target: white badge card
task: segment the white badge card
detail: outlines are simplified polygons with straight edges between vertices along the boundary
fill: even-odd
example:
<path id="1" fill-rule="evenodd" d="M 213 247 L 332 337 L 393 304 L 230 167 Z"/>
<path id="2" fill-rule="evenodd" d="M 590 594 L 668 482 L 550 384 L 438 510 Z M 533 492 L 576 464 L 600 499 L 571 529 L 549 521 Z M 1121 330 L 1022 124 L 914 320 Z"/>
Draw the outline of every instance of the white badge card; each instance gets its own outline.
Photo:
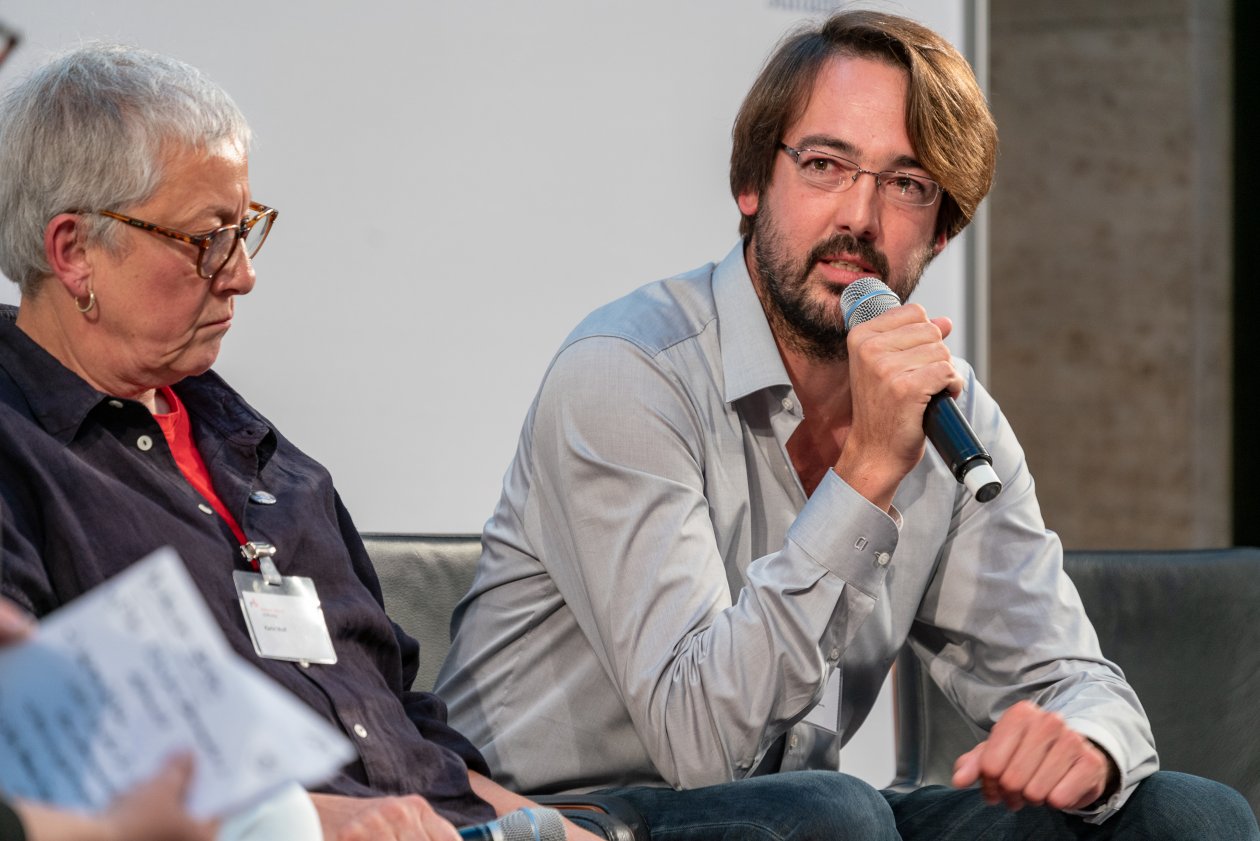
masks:
<path id="1" fill-rule="evenodd" d="M 308 577 L 284 576 L 278 584 L 268 583 L 262 574 L 237 570 L 233 575 L 248 629 L 257 654 L 265 658 L 308 663 L 335 664 L 337 659 L 313 581 Z"/>
<path id="2" fill-rule="evenodd" d="M 832 733 L 839 733 L 840 698 L 841 678 L 842 670 L 838 666 L 831 671 L 818 704 L 812 708 L 803 721 Z"/>

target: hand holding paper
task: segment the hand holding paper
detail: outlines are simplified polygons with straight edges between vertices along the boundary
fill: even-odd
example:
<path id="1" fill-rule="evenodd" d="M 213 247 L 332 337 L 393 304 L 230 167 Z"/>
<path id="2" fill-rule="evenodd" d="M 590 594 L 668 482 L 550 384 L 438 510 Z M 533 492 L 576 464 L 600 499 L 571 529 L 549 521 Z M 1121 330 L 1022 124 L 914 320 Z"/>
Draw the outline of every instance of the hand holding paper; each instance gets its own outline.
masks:
<path id="1" fill-rule="evenodd" d="M 0 652 L 0 788 L 10 794 L 70 808 L 99 812 L 122 793 L 155 774 L 169 756 L 182 750 L 193 754 L 196 768 L 187 806 L 194 818 L 221 817 L 251 806 L 290 780 L 312 786 L 355 757 L 354 748 L 338 731 L 231 651 L 173 550 L 163 549 L 48 617 L 29 641 Z"/>

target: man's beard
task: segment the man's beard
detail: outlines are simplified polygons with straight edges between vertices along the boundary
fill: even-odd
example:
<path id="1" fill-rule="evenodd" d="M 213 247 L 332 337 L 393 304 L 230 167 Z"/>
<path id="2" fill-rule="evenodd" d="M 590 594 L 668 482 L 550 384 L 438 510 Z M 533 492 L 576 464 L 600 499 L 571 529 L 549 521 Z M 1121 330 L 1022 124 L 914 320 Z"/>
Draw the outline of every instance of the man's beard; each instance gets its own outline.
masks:
<path id="1" fill-rule="evenodd" d="M 824 296 L 821 301 L 810 297 L 809 274 L 823 257 L 840 253 L 848 254 L 860 259 L 882 278 L 904 303 L 915 289 L 923 272 L 934 256 L 930 239 L 911 259 L 904 278 L 891 278 L 887 257 L 867 241 L 858 239 L 849 234 L 836 234 L 815 246 L 803 262 L 793 262 L 770 213 L 764 207 L 755 217 L 752 236 L 755 264 L 762 288 L 762 303 L 775 336 L 795 351 L 818 361 L 842 361 L 847 359 L 846 330 L 838 297 Z"/>

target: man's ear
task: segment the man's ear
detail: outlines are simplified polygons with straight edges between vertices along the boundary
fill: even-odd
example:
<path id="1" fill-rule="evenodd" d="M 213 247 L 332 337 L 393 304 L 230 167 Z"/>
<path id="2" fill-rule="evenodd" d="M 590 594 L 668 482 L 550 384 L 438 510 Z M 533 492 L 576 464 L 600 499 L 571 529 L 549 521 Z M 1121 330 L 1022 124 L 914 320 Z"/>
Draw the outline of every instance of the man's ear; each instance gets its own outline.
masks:
<path id="1" fill-rule="evenodd" d="M 948 236 L 942 231 L 937 234 L 932 249 L 933 257 L 938 256 L 943 250 L 948 242 Z"/>
<path id="2" fill-rule="evenodd" d="M 52 218 L 45 227 L 44 236 L 45 255 L 53 275 L 74 298 L 87 296 L 90 287 L 91 265 L 83 243 L 84 235 L 83 219 L 78 214 L 62 213 Z"/>
<path id="3" fill-rule="evenodd" d="M 756 215 L 759 205 L 759 193 L 752 191 L 740 192 L 737 201 L 737 205 L 740 211 L 744 216 L 751 217 Z"/>

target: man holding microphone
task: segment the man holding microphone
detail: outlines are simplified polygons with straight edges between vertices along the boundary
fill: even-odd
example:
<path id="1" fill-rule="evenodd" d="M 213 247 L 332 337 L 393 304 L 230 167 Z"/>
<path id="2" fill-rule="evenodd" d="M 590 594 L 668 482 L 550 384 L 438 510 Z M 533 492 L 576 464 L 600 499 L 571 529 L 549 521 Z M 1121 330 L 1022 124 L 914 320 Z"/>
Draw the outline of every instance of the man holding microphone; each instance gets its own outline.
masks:
<path id="1" fill-rule="evenodd" d="M 1104 655 L 1062 564 L 1062 546 L 1042 521 L 1023 452 L 994 401 L 943 341 L 952 327 L 911 302 L 845 330 L 840 296 L 857 279 L 877 277 L 905 303 L 928 263 L 964 228 L 990 187 L 996 158 L 996 129 L 970 68 L 949 42 L 913 21 L 876 12 L 844 11 L 785 40 L 757 78 L 735 122 L 730 185 L 742 215 L 740 243 L 722 261 L 638 290 L 590 315 L 561 346 L 531 408 L 495 514 L 487 525 L 477 580 L 455 617 L 456 639 L 437 686 L 455 724 L 481 749 L 499 781 L 520 791 L 612 790 L 640 808 L 655 837 L 896 838 L 1123 838 L 1260 838 L 1247 804 L 1237 793 L 1210 781 L 1160 771 L 1149 726 L 1134 692 Z M 840 747 L 863 722 L 898 650 L 908 641 L 958 708 L 990 736 L 958 760 L 953 788 L 883 793 L 840 771 Z M 925 408 L 940 393 L 951 396 L 990 454 L 1001 494 L 968 490 L 924 438 Z"/>

